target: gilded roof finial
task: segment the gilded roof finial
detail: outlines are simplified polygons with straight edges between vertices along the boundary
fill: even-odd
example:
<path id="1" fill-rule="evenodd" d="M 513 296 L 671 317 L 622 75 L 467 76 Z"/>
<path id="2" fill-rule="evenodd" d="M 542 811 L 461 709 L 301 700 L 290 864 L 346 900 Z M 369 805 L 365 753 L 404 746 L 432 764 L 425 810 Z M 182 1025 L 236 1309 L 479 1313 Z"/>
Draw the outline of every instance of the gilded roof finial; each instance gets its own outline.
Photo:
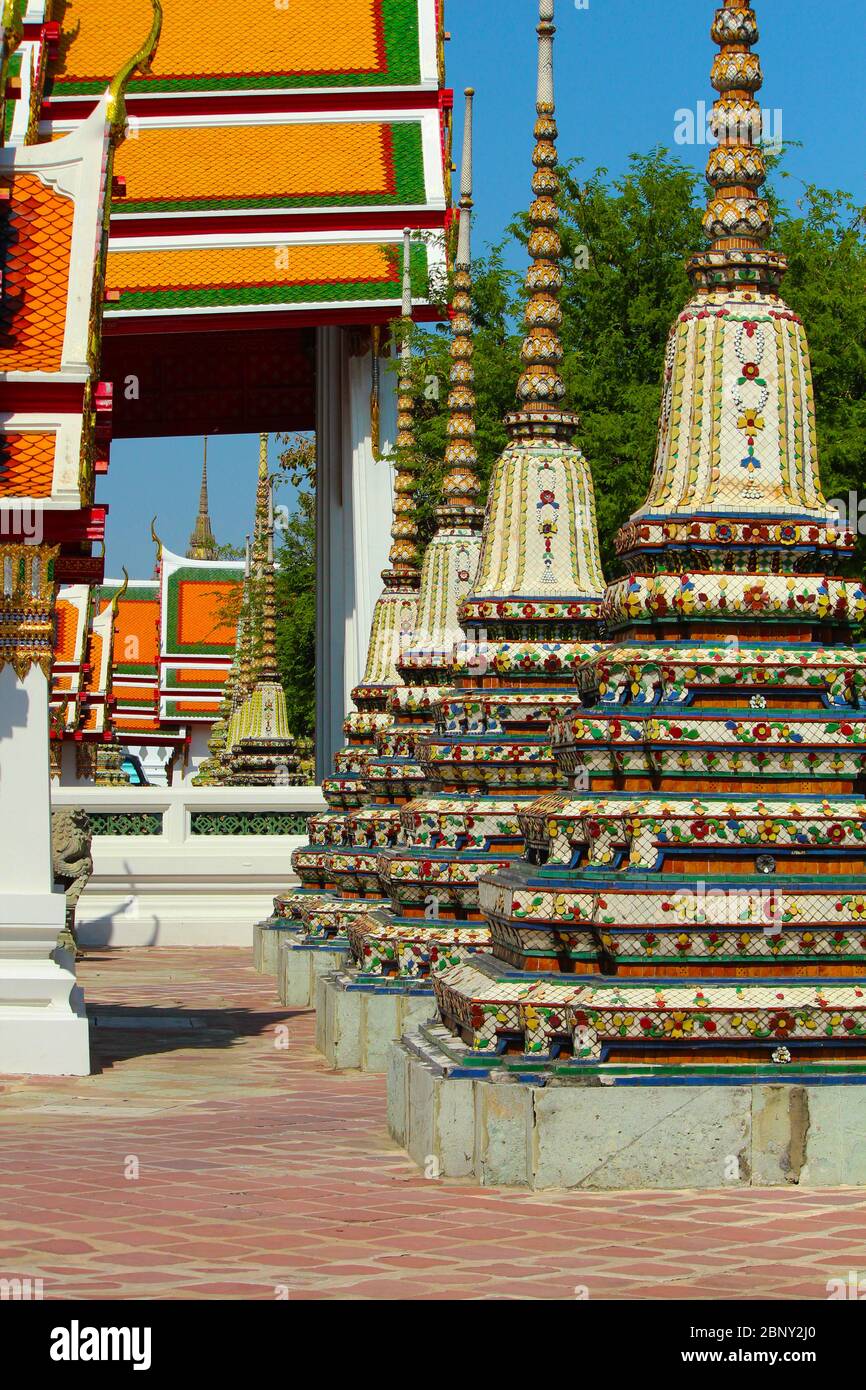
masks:
<path id="1" fill-rule="evenodd" d="M 452 331 L 448 434 L 448 442 L 445 453 L 446 475 L 443 484 L 443 492 L 448 509 L 472 507 L 480 491 L 480 483 L 475 472 L 478 458 L 475 443 L 475 405 L 472 328 L 471 228 L 473 201 L 472 131 L 474 89 L 466 88 L 465 96 L 464 131 L 460 188 L 459 227 L 452 305 Z"/>
<path id="2" fill-rule="evenodd" d="M 528 247 L 532 262 L 525 281 L 529 297 L 525 312 L 526 335 L 521 350 L 523 369 L 517 385 L 518 410 L 506 416 L 506 422 L 514 434 L 529 433 L 572 437 L 579 423 L 577 416 L 559 408 L 566 391 L 558 368 L 563 356 L 560 332 L 563 317 L 559 299 L 563 276 L 559 264 L 562 246 L 558 229 L 559 213 L 556 200 L 559 189 L 553 71 L 554 0 L 539 0 L 537 112 L 532 186 L 535 196 L 529 211 L 531 230 Z"/>
<path id="3" fill-rule="evenodd" d="M 718 94 L 714 103 L 711 124 L 718 143 L 709 154 L 706 175 L 710 190 L 703 225 L 710 249 L 691 258 L 689 273 L 696 286 L 711 289 L 752 283 L 775 287 L 780 283 L 787 265 L 782 254 L 764 249 L 773 228 L 769 205 L 761 190 L 766 178 L 766 164 L 762 149 L 762 111 L 756 95 L 764 83 L 759 56 L 750 50 L 760 37 L 755 10 L 749 0 L 724 0 L 724 5 L 716 10 L 710 37 L 721 48 L 712 65 L 711 82 Z"/>
<path id="4" fill-rule="evenodd" d="M 0 147 L 5 143 L 5 134 L 6 88 L 8 76 L 9 60 L 20 45 L 23 35 L 23 12 L 25 7 L 21 0 L 5 0 L 0 17 Z"/>
<path id="5" fill-rule="evenodd" d="M 394 494 L 392 535 L 393 541 L 389 555 L 391 570 L 384 573 L 401 580 L 418 576 L 417 526 L 415 518 L 414 498 L 415 480 L 414 475 L 415 461 L 414 457 L 412 356 L 410 339 L 412 319 L 411 253 L 410 230 L 405 228 L 403 243 L 403 293 L 402 300 L 403 336 L 398 384 L 398 405 Z"/>
<path id="6" fill-rule="evenodd" d="M 116 591 L 111 602 L 112 619 L 116 621 L 120 602 L 125 596 L 128 590 L 129 584 L 129 575 L 125 566 L 121 566 L 122 572 L 124 577 L 122 585 Z"/>
<path id="7" fill-rule="evenodd" d="M 161 32 L 163 17 L 161 0 L 151 0 L 153 15 L 150 31 L 145 41 L 135 54 L 124 63 L 109 85 L 108 117 L 111 127 L 118 136 L 124 131 L 127 119 L 126 104 L 125 99 L 127 86 L 134 72 L 139 69 L 143 72 L 149 71 Z"/>
<path id="8" fill-rule="evenodd" d="M 156 548 L 155 574 L 159 574 L 162 559 L 163 549 L 163 543 L 156 530 L 157 515 L 154 515 L 151 521 L 151 538 Z"/>

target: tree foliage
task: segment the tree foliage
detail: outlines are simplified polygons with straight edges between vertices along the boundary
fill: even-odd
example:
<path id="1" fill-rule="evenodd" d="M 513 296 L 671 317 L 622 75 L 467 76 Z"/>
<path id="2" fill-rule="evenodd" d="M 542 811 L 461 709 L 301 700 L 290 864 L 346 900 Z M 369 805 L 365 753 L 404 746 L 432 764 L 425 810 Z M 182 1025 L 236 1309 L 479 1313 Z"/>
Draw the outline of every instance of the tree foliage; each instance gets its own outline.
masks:
<path id="1" fill-rule="evenodd" d="M 289 513 L 284 530 L 278 531 L 276 588 L 277 594 L 277 651 L 280 674 L 286 693 L 289 724 L 296 737 L 305 738 L 313 734 L 315 724 L 316 614 L 316 593 L 315 443 L 308 436 L 282 436 L 286 447 L 279 460 L 281 469 L 298 489 L 294 508 Z"/>

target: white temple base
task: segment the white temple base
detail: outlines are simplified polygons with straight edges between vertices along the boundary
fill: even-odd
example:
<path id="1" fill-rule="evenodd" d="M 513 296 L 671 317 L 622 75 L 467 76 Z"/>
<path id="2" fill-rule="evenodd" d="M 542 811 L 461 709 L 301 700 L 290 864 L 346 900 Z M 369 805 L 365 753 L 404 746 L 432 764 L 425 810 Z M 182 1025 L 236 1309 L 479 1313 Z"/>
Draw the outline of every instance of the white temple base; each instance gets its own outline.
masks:
<path id="1" fill-rule="evenodd" d="M 315 1008 L 317 1004 L 318 984 L 321 977 L 341 971 L 349 957 L 348 945 L 344 941 L 341 948 L 329 941 L 314 945 L 298 943 L 290 938 L 284 937 L 279 949 L 279 959 L 277 977 L 280 1001 L 288 1006 L 300 1008 Z"/>
<path id="2" fill-rule="evenodd" d="M 348 973 L 337 973 L 319 978 L 317 992 L 316 1046 L 335 1069 L 358 1069 L 365 1072 L 383 1073 L 387 1070 L 390 1047 L 411 1024 L 429 1020 L 435 1012 L 433 993 L 429 986 L 412 988 L 390 984 L 386 981 L 377 986 L 361 985 Z"/>
<path id="3" fill-rule="evenodd" d="M 89 1029 L 81 990 L 76 981 L 71 953 L 53 947 L 64 921 L 65 899 L 61 893 L 18 897 L 7 894 L 0 902 L 0 1075 L 88 1075 L 90 1071 Z"/>
<path id="4" fill-rule="evenodd" d="M 471 1179 L 482 1185 L 502 1185 L 538 1189 L 641 1190 L 720 1189 L 734 1187 L 786 1187 L 823 1188 L 866 1184 L 866 1084 L 612 1085 L 538 1084 L 467 1075 L 468 1067 L 449 1075 L 450 1057 L 439 1049 L 455 1041 L 439 1023 L 408 1030 L 401 1041 L 391 1046 L 388 1064 L 388 1121 L 390 1133 L 429 1177 Z"/>

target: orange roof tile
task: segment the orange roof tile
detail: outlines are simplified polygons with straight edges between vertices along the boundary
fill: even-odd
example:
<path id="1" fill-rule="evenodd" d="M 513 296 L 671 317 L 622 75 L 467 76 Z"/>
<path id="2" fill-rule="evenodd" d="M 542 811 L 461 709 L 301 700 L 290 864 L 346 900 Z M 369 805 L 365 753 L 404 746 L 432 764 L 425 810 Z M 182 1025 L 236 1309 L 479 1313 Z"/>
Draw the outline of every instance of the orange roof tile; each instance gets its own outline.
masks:
<path id="1" fill-rule="evenodd" d="M 387 248 L 378 244 L 348 245 L 277 247 L 229 247 L 151 250 L 135 252 L 110 250 L 107 259 L 107 286 L 122 292 L 197 287 L 220 287 L 235 285 L 331 283 L 365 281 L 391 282 L 395 279 L 394 260 Z"/>
<path id="2" fill-rule="evenodd" d="M 128 140 L 118 149 L 116 172 L 126 177 L 126 201 L 171 202 L 182 200 L 224 199 L 230 191 L 232 199 L 247 202 L 284 197 L 287 201 L 308 198 L 323 203 L 353 195 L 371 197 L 393 193 L 393 161 L 390 148 L 390 127 L 378 122 L 337 122 L 329 123 L 233 125 L 159 129 L 141 128 L 135 140 Z M 227 170 L 231 170 L 231 187 L 227 188 Z"/>
<path id="3" fill-rule="evenodd" d="M 382 63 L 377 4 L 372 0 L 294 0 L 278 6 L 270 0 L 256 7 L 255 15 L 244 13 L 235 0 L 209 0 L 205 7 L 200 0 L 165 0 L 163 30 L 153 63 L 153 78 L 210 74 L 242 77 L 254 72 L 341 72 L 378 68 Z M 57 74 L 62 78 L 81 80 L 105 79 L 114 74 L 131 53 L 131 44 L 147 34 L 152 15 L 150 0 L 66 0 L 60 17 L 63 29 Z"/>
<path id="4" fill-rule="evenodd" d="M 0 229 L 2 252 L 3 294 L 0 300 L 0 371 L 11 370 L 52 372 L 60 369 L 65 328 L 74 204 L 71 199 L 49 188 L 36 174 L 17 172 L 0 176 L 0 186 L 11 189 L 11 200 L 6 206 Z"/>
<path id="5" fill-rule="evenodd" d="M 132 666 L 156 666 L 158 654 L 158 629 L 160 606 L 158 596 L 151 600 L 119 600 L 113 650 L 113 662 L 116 666 L 128 668 Z"/>
<path id="6" fill-rule="evenodd" d="M 171 670 L 171 688 L 204 685 L 210 690 L 220 688 L 224 685 L 229 669 L 228 658 L 225 665 L 209 667 L 205 671 L 199 666 L 183 667 L 172 665 Z M 232 629 L 232 641 L 236 630 Z"/>
<path id="7" fill-rule="evenodd" d="M 60 665 L 78 660 L 78 654 L 76 650 L 80 613 L 77 605 L 59 596 L 56 607 L 55 660 Z"/>
<path id="8" fill-rule="evenodd" d="M 139 701 L 150 698 L 156 688 L 155 679 L 149 682 L 133 683 L 128 683 L 120 676 L 112 681 L 112 694 L 119 702 L 126 703 L 133 701 Z"/>
<path id="9" fill-rule="evenodd" d="M 177 635 L 181 645 L 202 644 L 220 646 L 233 645 L 236 634 L 236 623 L 225 621 L 224 614 L 226 606 L 238 591 L 239 581 L 216 582 L 190 581 L 181 581 L 178 587 Z"/>
<path id="10" fill-rule="evenodd" d="M 103 639 L 101 635 L 91 629 L 89 653 L 89 673 L 86 686 L 88 693 L 105 693 L 100 684 L 100 677 L 102 658 Z"/>
<path id="11" fill-rule="evenodd" d="M 0 433 L 0 497 L 49 498 L 52 493 L 56 443 L 56 436 L 52 433 L 22 433 L 12 431 Z"/>
<path id="12" fill-rule="evenodd" d="M 159 721 L 155 718 L 149 718 L 143 715 L 131 715 L 127 716 L 115 714 L 111 720 L 117 732 L 129 731 L 156 732 L 160 730 Z"/>

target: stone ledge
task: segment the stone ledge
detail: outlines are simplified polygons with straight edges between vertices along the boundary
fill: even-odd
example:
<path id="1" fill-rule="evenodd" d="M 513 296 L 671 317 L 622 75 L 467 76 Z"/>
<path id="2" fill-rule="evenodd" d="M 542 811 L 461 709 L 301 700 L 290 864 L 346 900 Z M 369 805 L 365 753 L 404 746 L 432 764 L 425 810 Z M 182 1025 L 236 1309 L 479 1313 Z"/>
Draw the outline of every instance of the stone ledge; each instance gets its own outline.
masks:
<path id="1" fill-rule="evenodd" d="M 284 938 L 279 946 L 277 972 L 278 995 L 281 1002 L 288 1006 L 309 1009 L 316 1008 L 318 980 L 323 975 L 339 972 L 346 963 L 350 947 L 345 939 L 337 938 L 321 943 L 301 943 L 291 937 Z"/>
<path id="2" fill-rule="evenodd" d="M 316 1000 L 317 1013 L 316 1046 L 334 1068 L 383 1073 L 387 1070 L 389 1049 L 409 1025 L 428 1021 L 436 1010 L 432 990 L 418 986 L 398 988 L 391 981 L 376 985 L 360 981 L 343 971 L 319 977 Z"/>
<path id="3" fill-rule="evenodd" d="M 388 1121 L 391 1135 L 429 1176 L 471 1179 L 482 1185 L 504 1185 L 542 1189 L 635 1190 L 722 1189 L 732 1187 L 840 1187 L 866 1184 L 866 1084 L 780 1084 L 574 1085 L 551 1080 L 546 1086 L 493 1074 L 475 1077 L 455 1068 L 443 1045 L 452 1036 L 436 1024 L 411 1028 L 391 1046 L 388 1062 Z"/>
<path id="4" fill-rule="evenodd" d="M 253 944 L 254 966 L 257 972 L 278 975 L 280 947 L 284 942 L 297 939 L 305 929 L 304 924 L 290 919 L 269 918 L 254 925 L 253 932 Z"/>

